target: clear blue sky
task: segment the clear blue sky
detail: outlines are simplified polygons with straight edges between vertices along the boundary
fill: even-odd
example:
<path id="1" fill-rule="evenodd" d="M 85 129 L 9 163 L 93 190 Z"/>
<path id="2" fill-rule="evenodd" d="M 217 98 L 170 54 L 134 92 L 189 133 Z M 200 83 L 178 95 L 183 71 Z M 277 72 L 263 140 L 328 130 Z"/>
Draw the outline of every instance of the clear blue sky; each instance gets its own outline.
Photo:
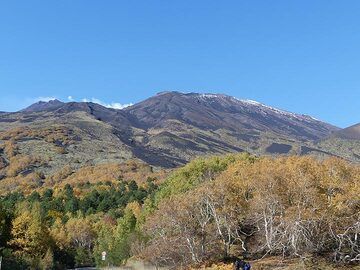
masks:
<path id="1" fill-rule="evenodd" d="M 56 97 L 65 101 L 69 95 L 76 100 L 96 98 L 107 103 L 117 102 L 124 104 L 137 102 L 163 90 L 223 93 L 237 97 L 251 99 L 294 112 L 309 114 L 320 119 L 342 127 L 360 122 L 358 111 L 360 104 L 360 1 L 305 0 L 283 1 L 254 0 L 218 1 L 183 0 L 179 1 L 71 0 L 54 0 L 32 1 L 2 0 L 0 4 L 0 110 L 7 111 L 17 110 L 42 97 Z"/>

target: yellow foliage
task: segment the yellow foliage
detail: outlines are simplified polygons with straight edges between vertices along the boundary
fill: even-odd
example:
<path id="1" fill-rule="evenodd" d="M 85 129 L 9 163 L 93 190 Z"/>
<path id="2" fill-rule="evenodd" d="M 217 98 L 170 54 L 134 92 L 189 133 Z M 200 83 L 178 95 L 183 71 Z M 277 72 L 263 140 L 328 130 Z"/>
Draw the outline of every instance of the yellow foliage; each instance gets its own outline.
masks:
<path id="1" fill-rule="evenodd" d="M 70 245 L 71 239 L 67 232 L 65 227 L 62 223 L 60 217 L 57 217 L 53 225 L 50 230 L 50 234 L 53 239 L 55 242 L 56 246 L 60 248 L 61 250 L 65 250 L 65 249 L 70 247 Z M 55 213 L 52 213 L 51 216 L 59 216 Z"/>
<path id="2" fill-rule="evenodd" d="M 123 163 L 114 163 L 93 165 L 89 166 L 85 166 L 72 173 L 73 172 L 70 166 L 66 166 L 61 170 L 50 178 L 53 180 L 51 183 L 61 183 L 61 187 L 67 184 L 74 185 L 83 184 L 88 182 L 90 183 L 107 182 L 105 181 L 115 182 L 121 179 L 126 180 L 134 180 L 140 185 L 145 184 L 148 177 L 152 178 L 157 179 L 158 182 L 163 180 L 167 173 L 165 170 L 161 170 L 153 172 L 151 167 L 146 164 L 130 160 Z"/>
<path id="3" fill-rule="evenodd" d="M 16 249 L 15 255 L 22 257 L 26 259 L 30 259 L 40 257 L 44 255 L 46 251 L 49 244 L 49 238 L 48 231 L 41 219 L 40 208 L 40 204 L 36 204 L 29 210 L 27 205 L 23 205 L 19 206 L 18 213 L 12 224 L 12 228 L 11 232 L 13 237 L 9 244 Z"/>
<path id="4" fill-rule="evenodd" d="M 61 125 L 57 126 L 52 125 L 48 127 L 39 128 L 21 127 L 14 128 L 0 133 L 0 139 L 7 141 L 18 141 L 25 138 L 30 138 L 37 139 L 41 138 L 50 143 L 56 144 L 60 143 L 63 145 L 68 145 L 74 142 L 75 138 L 74 132 L 70 129 L 66 127 Z"/>
<path id="5" fill-rule="evenodd" d="M 5 141 L 4 144 L 4 152 L 8 158 L 14 157 L 18 152 L 18 148 L 14 139 L 10 139 L 12 140 Z"/>
<path id="6" fill-rule="evenodd" d="M 157 211 L 146 220 L 145 228 L 152 237 L 146 255 L 168 261 L 181 259 L 184 264 L 197 264 L 213 254 L 221 254 L 225 257 L 234 250 L 235 254 L 244 251 L 260 254 L 281 254 L 289 256 L 307 256 L 311 254 L 326 253 L 336 254 L 335 260 L 344 260 L 344 258 L 356 258 L 360 247 L 356 241 L 360 223 L 360 166 L 349 163 L 343 160 L 333 158 L 322 161 L 309 157 L 284 157 L 276 158 L 264 157 L 251 162 L 239 160 L 229 164 L 226 170 L 219 175 L 205 179 L 190 190 L 164 199 L 159 203 Z M 179 182 L 172 185 L 177 186 L 183 183 Z"/>
<path id="7" fill-rule="evenodd" d="M 22 171 L 41 161 L 40 158 L 32 156 L 24 155 L 18 155 L 10 158 L 10 164 L 7 169 L 7 174 L 9 177 L 13 177 L 17 175 Z"/>
<path id="8" fill-rule="evenodd" d="M 138 202 L 134 201 L 135 202 L 128 203 L 125 209 L 126 212 L 127 208 L 129 210 L 131 210 L 134 215 L 138 220 L 141 214 L 142 207 L 141 206 Z"/>

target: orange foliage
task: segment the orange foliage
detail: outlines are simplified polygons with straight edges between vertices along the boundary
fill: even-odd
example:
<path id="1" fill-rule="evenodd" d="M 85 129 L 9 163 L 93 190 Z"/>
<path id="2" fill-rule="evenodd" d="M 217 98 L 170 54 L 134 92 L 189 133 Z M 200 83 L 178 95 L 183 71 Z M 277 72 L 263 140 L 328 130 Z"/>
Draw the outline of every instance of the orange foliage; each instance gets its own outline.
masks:
<path id="1" fill-rule="evenodd" d="M 320 161 L 310 157 L 282 157 L 280 158 L 258 158 L 254 162 L 240 161 L 232 163 L 224 172 L 213 179 L 209 178 L 189 191 L 161 200 L 154 214 L 148 218 L 145 227 L 152 238 L 147 249 L 152 260 L 165 261 L 180 261 L 185 264 L 198 264 L 219 253 L 219 247 L 223 249 L 224 258 L 234 251 L 236 255 L 243 251 L 261 256 L 267 254 L 290 256 L 304 256 L 322 253 L 332 254 L 334 261 L 344 261 L 347 257 L 357 261 L 360 246 L 357 239 L 360 226 L 360 166 L 335 158 Z"/>
<path id="2" fill-rule="evenodd" d="M 9 140 L 4 142 L 4 152 L 8 158 L 10 158 L 14 156 L 18 153 L 18 146 L 17 148 L 16 144 L 14 140 Z"/>
<path id="3" fill-rule="evenodd" d="M 26 138 L 30 138 L 37 139 L 41 138 L 50 143 L 53 143 L 57 145 L 68 145 L 73 143 L 76 138 L 75 137 L 74 132 L 70 129 L 66 127 L 58 125 L 60 126 L 53 126 L 41 128 L 19 127 L 8 130 L 0 133 L 0 139 L 3 140 L 8 141 L 10 140 L 15 142 Z"/>
<path id="4" fill-rule="evenodd" d="M 104 182 L 108 181 L 113 182 L 120 180 L 134 180 L 140 185 L 145 183 L 148 177 L 155 178 L 158 182 L 162 181 L 165 177 L 167 173 L 165 170 L 153 171 L 152 167 L 144 163 L 139 162 L 131 160 L 123 163 L 116 163 L 93 165 L 85 166 L 79 169 L 75 172 L 71 174 L 70 173 L 64 177 L 63 173 L 59 173 L 63 176 L 61 177 L 58 176 L 58 173 L 51 178 L 57 183 L 61 182 L 62 186 L 66 184 L 75 185 L 88 183 L 93 183 Z M 65 171 L 69 172 L 70 168 Z"/>

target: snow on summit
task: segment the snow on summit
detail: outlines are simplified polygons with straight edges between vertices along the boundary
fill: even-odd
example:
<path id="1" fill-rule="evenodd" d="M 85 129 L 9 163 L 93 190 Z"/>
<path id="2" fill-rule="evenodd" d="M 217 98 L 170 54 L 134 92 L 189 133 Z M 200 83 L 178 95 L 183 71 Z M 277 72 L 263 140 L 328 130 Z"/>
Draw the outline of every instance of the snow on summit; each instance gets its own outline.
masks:
<path id="1" fill-rule="evenodd" d="M 226 101 L 232 101 L 237 103 L 241 103 L 241 105 L 255 108 L 264 114 L 270 113 L 270 112 L 278 114 L 289 117 L 292 117 L 298 119 L 302 121 L 312 122 L 313 121 L 319 121 L 319 120 L 313 117 L 306 115 L 289 112 L 287 111 L 270 106 L 264 104 L 254 100 L 248 99 L 241 99 L 234 97 L 222 94 L 216 94 L 206 93 L 204 94 L 195 94 L 198 98 L 203 100 L 206 101 L 219 101 L 223 100 Z"/>

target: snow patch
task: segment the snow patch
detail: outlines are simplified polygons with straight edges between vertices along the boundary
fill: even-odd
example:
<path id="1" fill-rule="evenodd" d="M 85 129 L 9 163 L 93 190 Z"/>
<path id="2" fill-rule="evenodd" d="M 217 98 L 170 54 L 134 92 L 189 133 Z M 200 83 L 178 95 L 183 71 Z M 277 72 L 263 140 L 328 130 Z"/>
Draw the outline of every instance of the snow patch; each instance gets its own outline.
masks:
<path id="1" fill-rule="evenodd" d="M 311 122 L 314 121 L 319 121 L 319 120 L 310 116 L 306 115 L 298 114 L 290 112 L 273 107 L 264 104 L 257 101 L 252 100 L 248 99 L 238 99 L 238 98 L 225 95 L 221 94 L 198 94 L 197 97 L 204 100 L 211 100 L 209 101 L 222 100 L 231 101 L 235 102 L 240 103 L 244 106 L 254 108 L 262 113 L 262 114 L 275 113 L 282 116 L 291 117 L 301 121 Z"/>

